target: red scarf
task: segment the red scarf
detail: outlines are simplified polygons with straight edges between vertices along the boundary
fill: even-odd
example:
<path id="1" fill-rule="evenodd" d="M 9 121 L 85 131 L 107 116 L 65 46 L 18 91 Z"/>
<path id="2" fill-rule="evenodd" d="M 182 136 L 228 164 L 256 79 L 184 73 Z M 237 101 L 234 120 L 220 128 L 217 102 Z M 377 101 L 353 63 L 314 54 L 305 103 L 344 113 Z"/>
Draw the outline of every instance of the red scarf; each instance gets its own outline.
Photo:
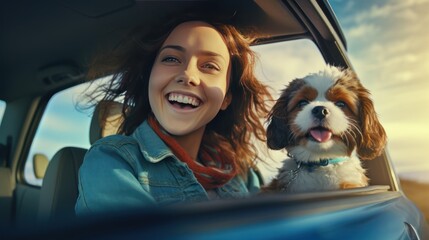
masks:
<path id="1" fill-rule="evenodd" d="M 177 158 L 188 165 L 188 166 L 193 172 L 199 183 L 207 190 L 217 188 L 224 185 L 236 175 L 236 168 L 234 162 L 224 156 L 218 151 L 205 147 L 200 148 L 199 154 L 200 160 L 203 164 L 200 163 L 192 159 L 186 151 L 179 145 L 175 139 L 161 130 L 160 124 L 156 121 L 154 117 L 149 117 L 148 122 L 157 135 L 167 144 Z"/>

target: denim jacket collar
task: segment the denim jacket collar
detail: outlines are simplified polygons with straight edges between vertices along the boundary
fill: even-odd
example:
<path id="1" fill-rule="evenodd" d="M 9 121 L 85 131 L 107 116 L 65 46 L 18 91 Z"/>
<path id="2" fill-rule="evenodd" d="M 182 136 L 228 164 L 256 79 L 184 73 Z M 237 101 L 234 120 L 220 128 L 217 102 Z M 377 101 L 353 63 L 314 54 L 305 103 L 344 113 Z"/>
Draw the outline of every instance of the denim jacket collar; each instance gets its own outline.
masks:
<path id="1" fill-rule="evenodd" d="M 146 160 L 152 163 L 157 163 L 168 157 L 176 158 L 176 157 L 171 150 L 159 137 L 153 130 L 149 125 L 147 121 L 144 121 L 141 125 L 137 127 L 137 128 L 131 136 L 137 140 L 140 149 L 142 153 Z"/>

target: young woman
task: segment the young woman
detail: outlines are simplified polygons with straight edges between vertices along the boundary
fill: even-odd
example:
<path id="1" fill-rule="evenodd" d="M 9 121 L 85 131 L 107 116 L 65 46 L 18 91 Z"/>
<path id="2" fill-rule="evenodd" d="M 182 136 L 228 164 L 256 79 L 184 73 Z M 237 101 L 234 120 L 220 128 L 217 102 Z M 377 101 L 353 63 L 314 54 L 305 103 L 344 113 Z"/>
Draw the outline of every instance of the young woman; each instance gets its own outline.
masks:
<path id="1" fill-rule="evenodd" d="M 170 25 L 148 35 L 131 38 L 129 42 L 121 48 L 115 58 L 109 58 L 110 66 L 97 69 L 95 73 L 114 72 L 113 78 L 107 88 L 100 90 L 103 95 L 103 100 L 123 99 L 123 113 L 124 119 L 118 134 L 101 139 L 90 148 L 80 169 L 79 176 L 79 195 L 76 205 L 76 211 L 78 215 L 94 212 L 118 211 L 127 208 L 149 205 L 164 205 L 189 201 L 203 201 L 213 199 L 242 198 L 259 191 L 259 181 L 253 170 L 257 156 L 255 148 L 251 142 L 251 135 L 262 141 L 266 134 L 260 119 L 268 114 L 267 103 L 272 99 L 266 87 L 258 81 L 254 75 L 255 56 L 249 47 L 250 41 L 244 37 L 233 27 L 229 25 L 206 21 L 187 20 Z"/>

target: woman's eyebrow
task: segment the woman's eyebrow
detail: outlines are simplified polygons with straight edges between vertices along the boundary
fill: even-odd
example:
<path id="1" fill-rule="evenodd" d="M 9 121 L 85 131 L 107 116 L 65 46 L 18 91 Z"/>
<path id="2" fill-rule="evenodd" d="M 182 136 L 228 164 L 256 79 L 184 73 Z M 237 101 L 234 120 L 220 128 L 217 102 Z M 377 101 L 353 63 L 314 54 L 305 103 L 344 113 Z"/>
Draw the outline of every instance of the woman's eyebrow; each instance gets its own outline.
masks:
<path id="1" fill-rule="evenodd" d="M 163 47 L 162 47 L 159 52 L 163 51 L 165 49 L 172 49 L 177 50 L 182 52 L 186 52 L 186 49 L 183 47 L 179 45 L 167 45 Z M 211 56 L 225 58 L 220 54 L 215 52 L 203 50 L 199 52 L 203 54 L 204 55 Z"/>
<path id="2" fill-rule="evenodd" d="M 160 52 L 164 50 L 165 49 L 169 48 L 177 50 L 183 52 L 187 51 L 186 50 L 184 47 L 177 45 L 167 45 L 163 47 L 160 49 Z"/>

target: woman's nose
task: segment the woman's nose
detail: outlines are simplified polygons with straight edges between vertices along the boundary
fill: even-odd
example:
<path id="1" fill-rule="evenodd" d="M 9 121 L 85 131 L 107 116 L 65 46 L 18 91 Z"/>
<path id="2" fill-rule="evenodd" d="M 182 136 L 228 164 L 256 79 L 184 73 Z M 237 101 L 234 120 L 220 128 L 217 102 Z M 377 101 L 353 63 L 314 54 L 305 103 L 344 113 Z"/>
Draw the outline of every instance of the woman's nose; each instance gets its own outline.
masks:
<path id="1" fill-rule="evenodd" d="M 198 86 L 200 83 L 199 75 L 199 71 L 198 67 L 196 63 L 189 62 L 185 67 L 183 71 L 177 78 L 177 82 L 180 83 L 187 85 L 196 86 Z"/>

